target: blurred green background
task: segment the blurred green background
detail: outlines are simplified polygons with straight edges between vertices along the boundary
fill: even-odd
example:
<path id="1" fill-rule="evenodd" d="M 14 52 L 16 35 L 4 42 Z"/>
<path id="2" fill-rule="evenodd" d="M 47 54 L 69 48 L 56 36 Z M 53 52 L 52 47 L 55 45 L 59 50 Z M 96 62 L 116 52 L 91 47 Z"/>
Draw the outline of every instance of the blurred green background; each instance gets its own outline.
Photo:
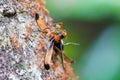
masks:
<path id="1" fill-rule="evenodd" d="M 65 43 L 70 42 L 75 42 L 80 44 L 80 46 L 70 45 L 65 46 L 65 51 L 67 55 L 75 61 L 76 62 L 72 65 L 74 69 L 75 73 L 75 74 L 79 76 L 79 80 L 120 80 L 120 0 L 46 0 L 46 6 L 47 8 L 50 12 L 51 17 L 53 18 L 54 22 L 63 22 L 63 28 L 67 31 L 68 35 L 68 36 L 65 40 L 64 39 Z"/>

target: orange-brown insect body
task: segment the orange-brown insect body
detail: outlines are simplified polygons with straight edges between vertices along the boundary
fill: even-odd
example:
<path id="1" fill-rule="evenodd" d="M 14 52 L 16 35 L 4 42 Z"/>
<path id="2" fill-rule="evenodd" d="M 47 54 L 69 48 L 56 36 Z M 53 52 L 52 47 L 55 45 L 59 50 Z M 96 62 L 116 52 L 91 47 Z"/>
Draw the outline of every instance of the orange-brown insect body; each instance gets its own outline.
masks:
<path id="1" fill-rule="evenodd" d="M 12 44 L 15 48 L 20 49 L 20 45 L 19 45 L 15 36 L 11 35 L 10 38 Z"/>
<path id="2" fill-rule="evenodd" d="M 32 30 L 32 23 L 31 23 L 27 25 L 26 30 L 27 32 L 31 32 Z"/>
<path id="3" fill-rule="evenodd" d="M 25 39 L 28 39 L 29 35 L 27 32 L 24 36 Z"/>
<path id="4" fill-rule="evenodd" d="M 30 1 L 28 0 L 26 0 L 26 3 L 27 7 L 30 7 Z"/>

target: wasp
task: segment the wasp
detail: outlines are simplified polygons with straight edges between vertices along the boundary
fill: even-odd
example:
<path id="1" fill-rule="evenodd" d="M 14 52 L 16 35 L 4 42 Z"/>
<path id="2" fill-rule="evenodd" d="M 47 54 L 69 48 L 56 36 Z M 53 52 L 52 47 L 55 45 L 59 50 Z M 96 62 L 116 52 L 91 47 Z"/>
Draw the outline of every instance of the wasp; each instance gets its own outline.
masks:
<path id="1" fill-rule="evenodd" d="M 55 57 L 58 55 L 60 55 L 62 61 L 63 69 L 64 67 L 64 62 L 65 60 L 71 62 L 73 62 L 65 55 L 64 50 L 64 45 L 63 40 L 67 35 L 67 33 L 66 32 L 62 30 L 61 26 L 58 24 L 56 24 L 56 30 L 58 30 L 59 32 L 56 31 L 56 32 L 53 30 L 48 29 L 44 21 L 42 21 L 38 13 L 37 15 L 36 13 L 35 18 L 35 19 L 39 27 L 42 31 L 47 29 L 47 33 L 46 31 L 47 34 L 46 35 L 49 39 L 50 44 L 48 48 L 45 56 L 44 65 L 45 69 L 47 70 L 51 69 L 50 68 L 51 61 L 53 56 L 54 58 L 53 54 L 55 51 Z"/>
<path id="2" fill-rule="evenodd" d="M 67 33 L 62 30 L 62 27 L 61 29 L 59 28 L 60 33 L 52 34 L 51 33 L 52 36 L 49 41 L 50 41 L 50 44 L 48 49 L 46 53 L 44 64 L 45 69 L 48 70 L 50 69 L 50 66 L 52 58 L 53 57 L 57 57 L 58 54 L 61 58 L 63 68 L 65 69 L 64 62 L 65 61 L 72 63 L 73 61 L 66 56 L 64 52 L 64 45 L 63 40 L 67 35 Z M 53 56 L 53 52 L 55 52 L 55 55 Z"/>
<path id="3" fill-rule="evenodd" d="M 54 50 L 55 52 L 56 57 L 59 53 L 59 55 L 62 54 L 62 58 L 61 56 L 62 60 L 62 64 L 64 60 L 63 44 L 61 39 L 63 38 L 63 35 L 54 35 L 56 36 L 52 36 L 50 39 L 50 45 L 46 53 L 44 64 L 45 69 L 49 70 L 50 69 L 50 65 L 53 53 Z"/>

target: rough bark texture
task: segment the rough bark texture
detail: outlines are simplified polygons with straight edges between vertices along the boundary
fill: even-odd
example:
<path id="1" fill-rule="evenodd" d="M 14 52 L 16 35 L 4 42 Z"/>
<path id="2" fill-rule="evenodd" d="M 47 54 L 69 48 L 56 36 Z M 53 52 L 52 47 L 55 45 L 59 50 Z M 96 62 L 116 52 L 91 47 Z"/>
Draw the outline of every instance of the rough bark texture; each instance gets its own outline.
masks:
<path id="1" fill-rule="evenodd" d="M 72 64 L 65 62 L 65 68 L 64 70 L 61 62 L 58 58 L 57 56 L 51 55 L 55 57 L 53 58 L 55 59 L 51 60 L 51 68 L 48 70 L 47 71 L 44 67 L 44 59 L 47 51 L 51 43 L 49 40 L 49 36 L 48 38 L 45 33 L 44 35 L 43 33 L 38 26 L 35 19 L 35 14 L 36 12 L 41 15 L 42 15 L 44 20 L 49 19 L 47 18 L 51 19 L 47 11 L 46 12 L 38 9 L 37 10 L 38 6 L 44 7 L 44 2 L 41 0 L 18 0 L 20 1 L 14 0 L 0 0 L 0 80 L 74 80 L 76 79 L 73 73 L 73 71 L 71 67 L 69 66 Z M 57 31 L 58 30 L 51 26 L 52 25 L 54 24 L 50 21 L 46 21 L 46 24 L 50 26 L 51 29 Z M 54 49 L 52 53 L 55 54 Z"/>

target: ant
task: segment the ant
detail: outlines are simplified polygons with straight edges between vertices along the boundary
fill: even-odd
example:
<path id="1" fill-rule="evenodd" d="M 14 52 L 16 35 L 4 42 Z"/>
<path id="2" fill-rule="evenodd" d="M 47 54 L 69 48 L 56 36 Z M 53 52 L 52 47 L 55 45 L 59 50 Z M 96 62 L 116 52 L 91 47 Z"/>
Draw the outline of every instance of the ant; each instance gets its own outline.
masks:
<path id="1" fill-rule="evenodd" d="M 28 38 L 32 30 L 32 23 L 29 23 L 26 27 L 26 32 L 24 36 L 25 36 L 25 39 L 29 39 Z"/>
<path id="2" fill-rule="evenodd" d="M 21 47 L 18 43 L 17 38 L 16 40 L 16 36 L 12 35 L 11 34 L 10 38 L 12 45 L 13 46 L 18 49 L 22 48 Z"/>

